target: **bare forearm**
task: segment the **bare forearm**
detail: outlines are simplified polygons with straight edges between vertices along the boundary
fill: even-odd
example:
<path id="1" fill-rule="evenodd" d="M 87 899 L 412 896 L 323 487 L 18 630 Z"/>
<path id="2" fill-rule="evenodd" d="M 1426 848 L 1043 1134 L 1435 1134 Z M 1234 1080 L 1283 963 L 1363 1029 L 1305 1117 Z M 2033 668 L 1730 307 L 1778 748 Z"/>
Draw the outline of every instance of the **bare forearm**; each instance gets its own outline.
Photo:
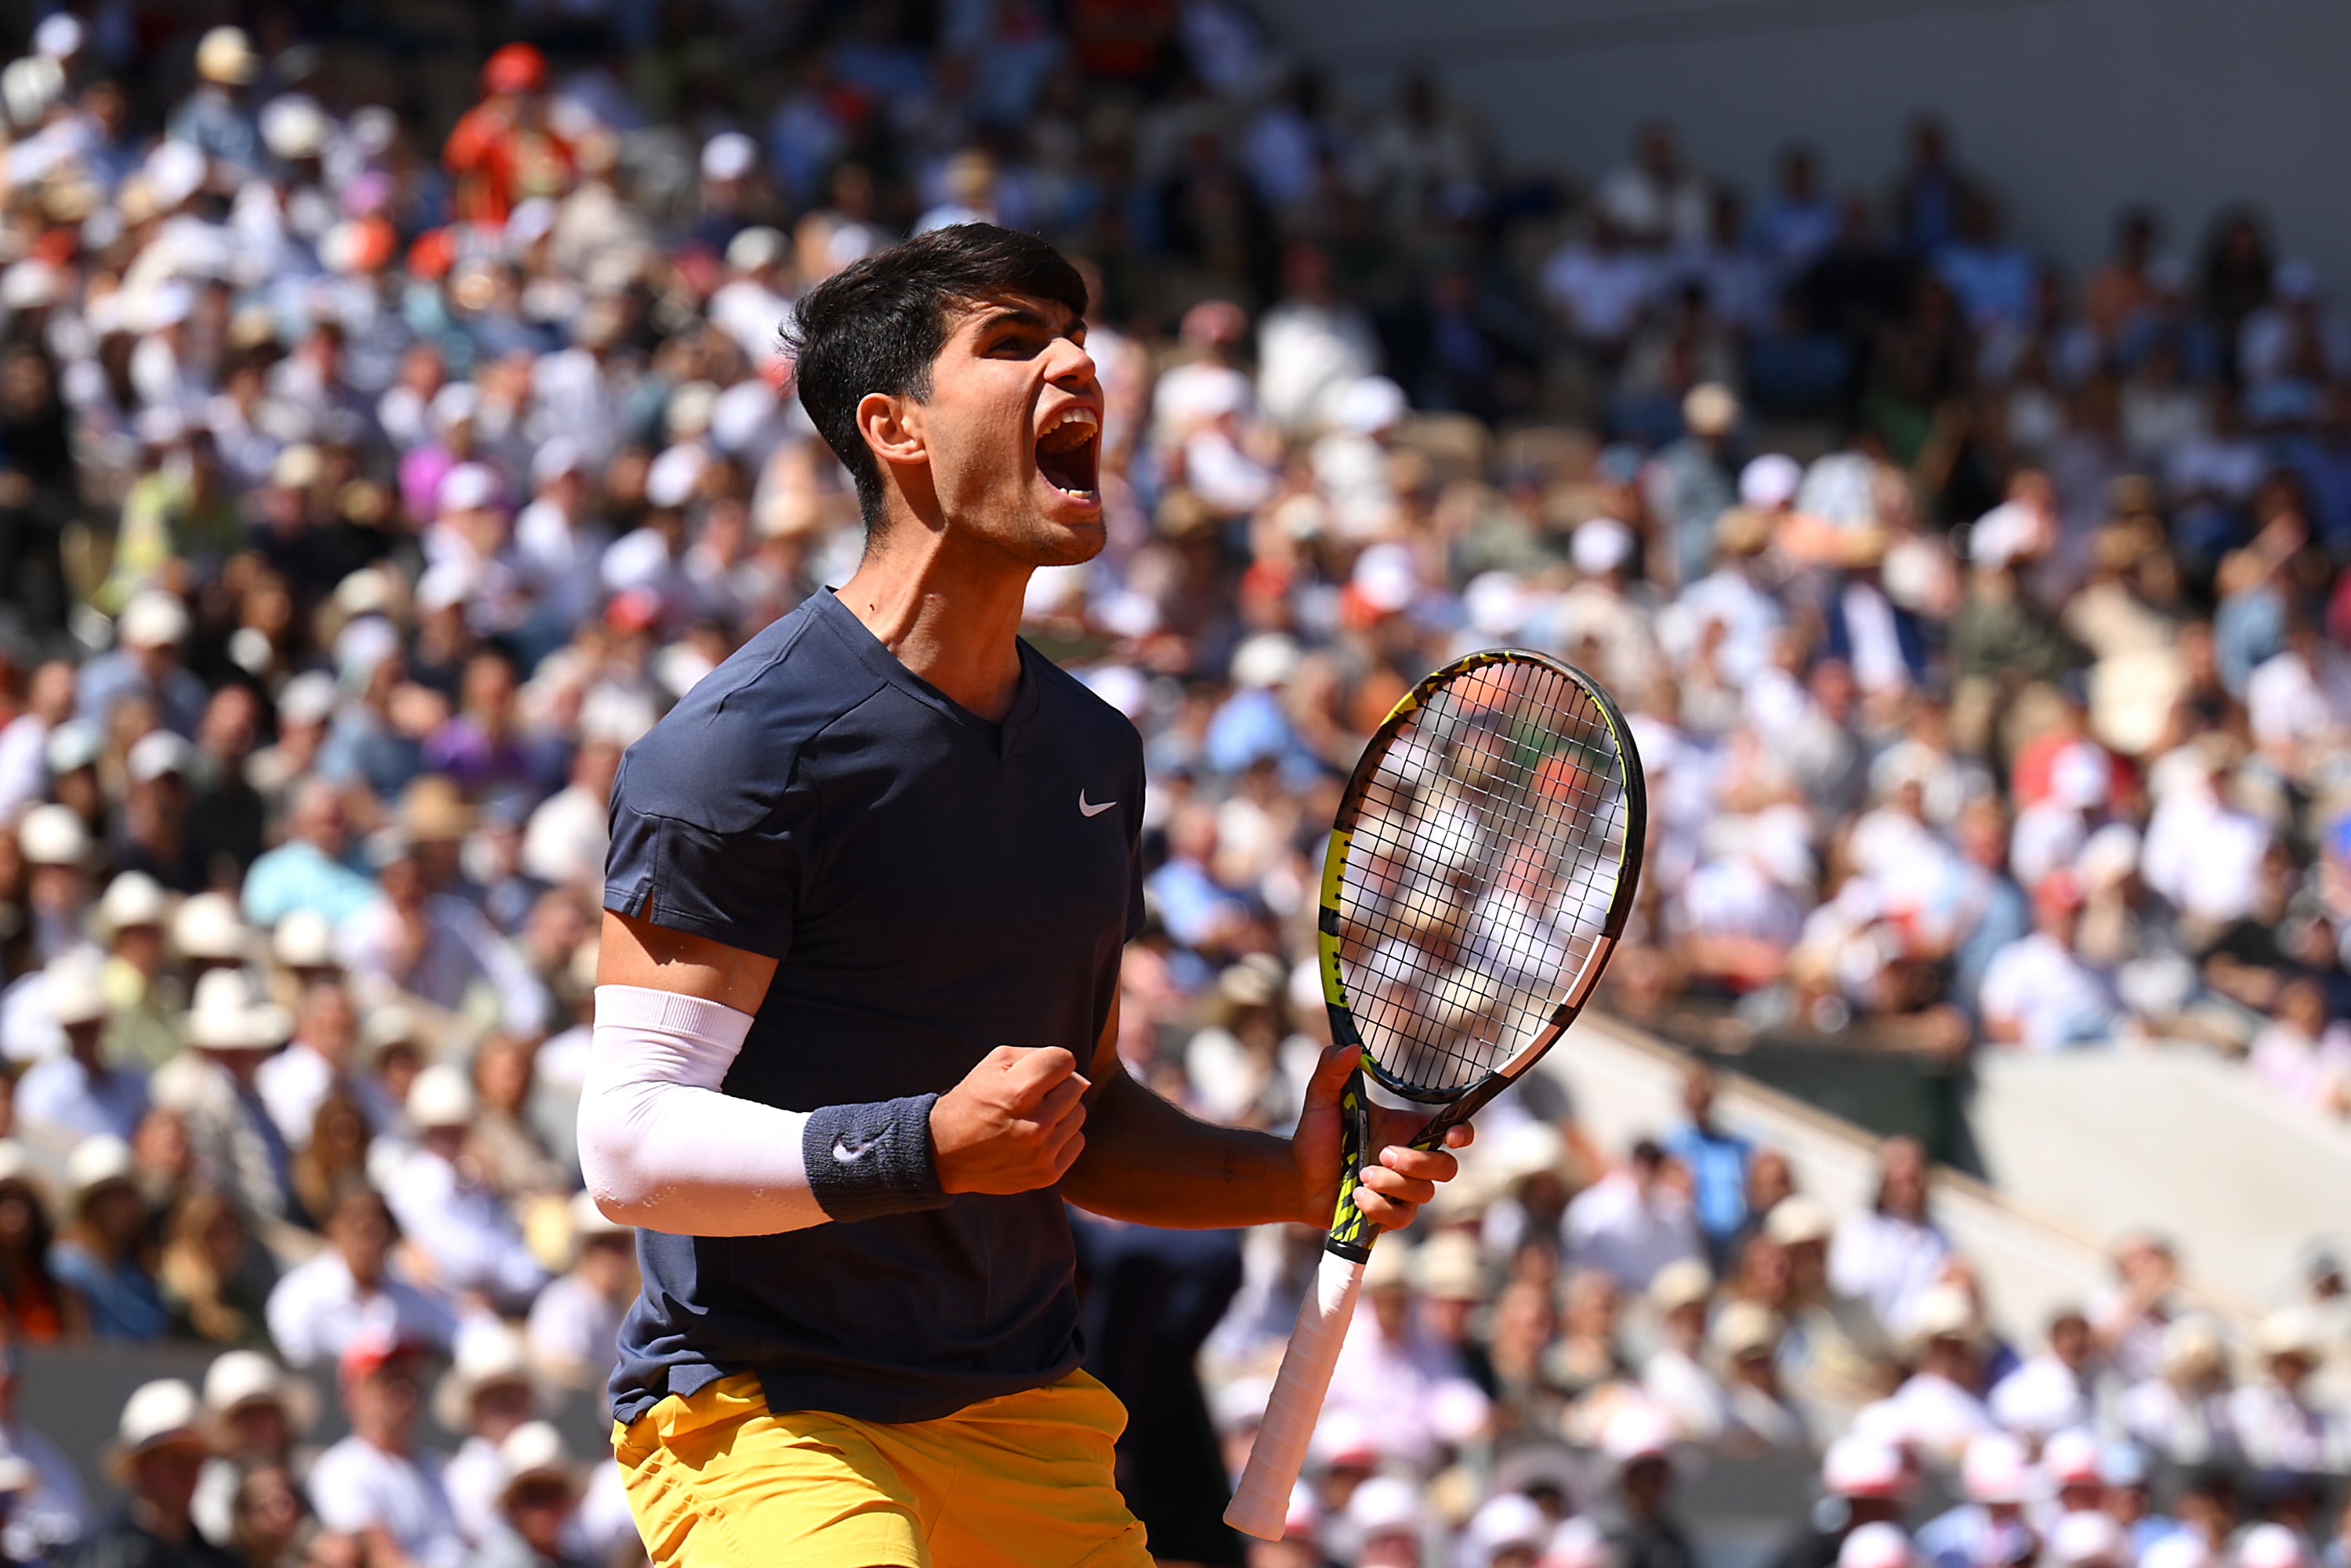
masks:
<path id="1" fill-rule="evenodd" d="M 1088 1110 L 1085 1148 L 1062 1181 L 1063 1196 L 1081 1207 L 1117 1219 L 1170 1228 L 1208 1228 L 1305 1220 L 1308 1198 L 1288 1139 L 1259 1132 L 1213 1125 L 1190 1116 L 1120 1071 L 1102 1080 Z"/>

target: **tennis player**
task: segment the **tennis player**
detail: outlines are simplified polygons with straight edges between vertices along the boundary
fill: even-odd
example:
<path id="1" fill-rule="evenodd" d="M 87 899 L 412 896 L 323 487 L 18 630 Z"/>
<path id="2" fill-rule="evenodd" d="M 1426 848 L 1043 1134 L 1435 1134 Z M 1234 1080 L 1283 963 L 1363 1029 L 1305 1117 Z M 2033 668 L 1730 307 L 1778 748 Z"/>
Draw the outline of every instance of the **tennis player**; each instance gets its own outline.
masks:
<path id="1" fill-rule="evenodd" d="M 610 1218 L 639 1227 L 643 1289 L 624 1326 L 611 1389 L 619 1465 L 654 1563 L 705 1568 L 1110 1568 L 1149 1563 L 1143 1531 L 1115 1489 L 1112 1450 L 1125 1412 L 1081 1364 L 1066 1200 L 1108 1217 L 1168 1228 L 1328 1222 L 1338 1191 L 1344 1050 L 1322 1059 L 1292 1138 L 1200 1124 L 1126 1074 L 1114 1054 L 1121 949 L 1140 925 L 1144 761 L 1130 723 L 1017 637 L 1030 572 L 1093 558 L 1105 539 L 1098 461 L 1102 410 L 1078 273 L 1043 241 L 977 224 L 938 230 L 859 262 L 806 295 L 791 331 L 803 405 L 853 477 L 869 539 L 856 573 L 755 636 L 628 752 L 615 786 L 592 1060 L 578 1130 L 589 1189 Z M 1451 1153 L 1385 1146 L 1356 1201 L 1379 1226 L 1402 1226 L 1456 1168 Z M 1401 1113 L 1374 1124 L 1375 1142 L 1409 1137 L 1419 1119 Z"/>

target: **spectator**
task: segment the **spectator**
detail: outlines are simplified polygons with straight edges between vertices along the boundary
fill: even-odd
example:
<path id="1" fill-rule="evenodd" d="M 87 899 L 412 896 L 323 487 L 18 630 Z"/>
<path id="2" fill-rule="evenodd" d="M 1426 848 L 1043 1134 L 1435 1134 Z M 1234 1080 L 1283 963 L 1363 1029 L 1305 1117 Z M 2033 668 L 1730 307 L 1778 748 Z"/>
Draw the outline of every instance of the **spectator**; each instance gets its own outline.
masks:
<path id="1" fill-rule="evenodd" d="M 516 1428 L 500 1446 L 501 1483 L 497 1497 L 499 1529 L 470 1558 L 471 1568 L 587 1568 L 587 1563 L 569 1549 L 572 1518 L 583 1489 L 578 1469 L 564 1452 L 560 1435 L 545 1421 L 529 1421 Z"/>
<path id="2" fill-rule="evenodd" d="M 2274 1312 L 2261 1322 L 2253 1345 L 2262 1367 L 2261 1375 L 2237 1389 L 2230 1403 L 2230 1423 L 2249 1463 L 2265 1469 L 2305 1473 L 2340 1470 L 2351 1458 L 2340 1414 L 2315 1402 L 2312 1379 L 2324 1359 L 2325 1350 L 2311 1313 L 2304 1308 L 2288 1307 Z"/>
<path id="3" fill-rule="evenodd" d="M 1874 1524 L 1897 1522 L 1903 1513 L 1911 1477 L 1903 1456 L 1886 1443 L 1851 1432 L 1830 1444 L 1823 1458 L 1821 1482 L 1823 1495 L 1810 1522 L 1774 1561 L 1774 1568 L 1834 1568 L 1844 1542 L 1855 1531 Z"/>
<path id="4" fill-rule="evenodd" d="M 221 1344 L 256 1344 L 265 1342 L 264 1317 L 266 1301 L 278 1278 L 277 1267 L 229 1200 L 214 1192 L 197 1190 L 182 1198 L 166 1218 L 164 1245 L 157 1267 L 158 1285 L 178 1335 Z"/>
<path id="5" fill-rule="evenodd" d="M 316 1421 L 316 1394 L 309 1384 L 288 1374 L 264 1352 L 234 1349 L 217 1357 L 207 1370 L 203 1385 L 203 1405 L 214 1429 L 216 1452 L 204 1469 L 191 1511 L 204 1538 L 235 1549 L 239 1513 L 249 1507 L 243 1495 L 246 1483 L 256 1474 L 274 1472 L 285 1478 L 295 1462 L 295 1440 Z M 301 1503 L 297 1493 L 292 1500 L 298 1522 Z"/>
<path id="6" fill-rule="evenodd" d="M 352 1433 L 320 1454 L 311 1471 L 308 1489 L 321 1523 L 330 1531 L 356 1534 L 380 1532 L 404 1559 L 424 1568 L 455 1568 L 465 1554 L 440 1478 L 440 1458 L 414 1450 L 414 1429 L 421 1407 L 416 1347 L 384 1327 L 369 1326 L 347 1342 L 338 1360 L 339 1385 Z"/>
<path id="7" fill-rule="evenodd" d="M 1663 1136 L 1660 1146 L 1689 1173 L 1696 1218 L 1706 1237 L 1709 1256 L 1718 1265 L 1728 1258 L 1729 1241 L 1746 1222 L 1750 1161 L 1754 1152 L 1749 1140 L 1720 1128 L 1713 1119 L 1717 1085 L 1711 1070 L 1695 1061 L 1684 1070 L 1681 1101 L 1689 1121 Z"/>
<path id="8" fill-rule="evenodd" d="M 163 1339 L 170 1324 L 158 1288 L 143 1260 L 150 1215 L 135 1182 L 131 1148 L 120 1139 L 100 1135 L 78 1144 L 68 1163 L 72 1221 L 51 1250 L 50 1260 L 57 1282 L 74 1292 L 86 1308 L 90 1332 L 99 1338 L 149 1341 Z"/>
<path id="9" fill-rule="evenodd" d="M 204 1540 L 194 1529 L 191 1509 L 208 1447 L 196 1395 L 185 1383 L 166 1379 L 141 1384 L 127 1401 L 107 1457 L 109 1473 L 128 1495 L 120 1515 L 91 1534 L 75 1561 L 113 1568 L 146 1564 L 203 1568 L 234 1563 L 236 1560 Z"/>
<path id="10" fill-rule="evenodd" d="M 286 1042 L 290 1021 L 284 1009 L 266 999 L 249 971 L 223 967 L 203 974 L 196 981 L 184 1029 L 188 1050 L 159 1070 L 152 1090 L 156 1103 L 182 1115 L 206 1185 L 233 1196 L 249 1213 L 279 1218 L 290 1212 L 290 1150 L 260 1094 L 257 1080 L 262 1063 Z"/>
<path id="11" fill-rule="evenodd" d="M 1631 1291 L 1646 1290 L 1659 1270 L 1677 1260 L 1703 1258 L 1705 1249 L 1687 1194 L 1669 1174 L 1664 1150 L 1646 1139 L 1635 1143 L 1625 1164 L 1578 1197 L 1568 1207 L 1562 1232 L 1567 1259 L 1573 1267 L 1601 1270 Z"/>
<path id="12" fill-rule="evenodd" d="M 353 1339 L 386 1323 L 403 1341 L 439 1349 L 453 1343 L 456 1315 L 446 1301 L 391 1271 L 391 1249 L 398 1236 L 390 1209 L 376 1193 L 361 1185 L 347 1187 L 321 1219 L 327 1249 L 287 1273 L 272 1291 L 266 1309 L 271 1339 L 290 1365 L 302 1368 L 337 1360 Z"/>
<path id="13" fill-rule="evenodd" d="M 440 1479 L 458 1533 L 478 1549 L 498 1535 L 499 1498 L 507 1478 L 501 1446 L 537 1415 L 529 1357 L 522 1336 L 501 1323 L 484 1323 L 461 1336 L 454 1364 L 434 1390 L 434 1415 L 437 1424 L 461 1438 L 458 1448 L 443 1468 Z"/>
<path id="14" fill-rule="evenodd" d="M 147 1109 L 147 1087 L 143 1075 L 132 1069 L 108 1066 L 102 1047 L 110 1011 L 100 975 L 91 963 L 60 963 L 47 969 L 48 1010 L 64 1034 L 65 1051 L 33 1064 L 16 1083 L 15 1111 L 27 1133 L 68 1147 L 81 1138 L 104 1134 L 127 1142 Z"/>
<path id="15" fill-rule="evenodd" d="M 1622 1410 L 1607 1426 L 1602 1448 L 1613 1469 L 1616 1519 L 1606 1533 L 1616 1561 L 1625 1568 L 1688 1568 L 1697 1562 L 1695 1544 L 1672 1512 L 1673 1469 L 1669 1426 L 1654 1412 L 1636 1406 Z"/>
<path id="16" fill-rule="evenodd" d="M 1849 1217 L 1838 1228 L 1829 1260 L 1830 1280 L 1837 1292 L 1867 1301 L 1879 1323 L 1896 1333 L 1910 1332 L 1920 1300 L 1941 1279 L 1952 1249 L 1929 1213 L 1929 1174 L 1923 1149 L 1915 1139 L 1896 1136 L 1880 1145 L 1878 1188 L 1871 1209 Z"/>
<path id="17" fill-rule="evenodd" d="M 0 1447 L 7 1457 L 30 1468 L 31 1480 L 16 1491 L 0 1531 L 0 1548 L 18 1562 L 34 1562 L 68 1552 L 88 1529 L 89 1511 L 78 1470 L 53 1441 L 21 1419 L 17 1408 L 19 1371 L 13 1344 L 0 1344 Z"/>
<path id="18" fill-rule="evenodd" d="M 89 1331 L 86 1312 L 78 1294 L 52 1271 L 54 1232 L 48 1199 L 22 1145 L 12 1139 L 0 1141 L 0 1311 L 10 1340 L 38 1344 L 81 1336 Z M 0 1386 L 13 1387 L 2 1375 Z"/>
<path id="19" fill-rule="evenodd" d="M 638 1292 L 633 1231 L 608 1220 L 585 1193 L 574 1195 L 568 1207 L 574 1248 L 571 1270 L 549 1282 L 533 1302 L 528 1323 L 528 1340 L 533 1369 L 541 1376 L 563 1387 L 601 1391 L 613 1361 L 622 1318 Z"/>
<path id="20" fill-rule="evenodd" d="M 286 841 L 255 859 L 244 880 L 243 905 L 246 918 L 263 926 L 273 926 L 296 911 L 311 910 L 336 924 L 371 903 L 375 892 L 371 880 L 348 864 L 346 816 L 341 789 L 315 774 L 295 780 L 288 794 Z"/>
<path id="21" fill-rule="evenodd" d="M 384 1195 L 402 1229 L 430 1265 L 436 1283 L 453 1293 L 476 1292 L 497 1301 L 526 1301 L 546 1280 L 545 1271 L 530 1255 L 514 1216 L 464 1155 L 479 1106 L 473 1090 L 457 1068 L 444 1062 L 421 1072 L 408 1096 L 405 1113 L 420 1141 L 391 1174 Z"/>

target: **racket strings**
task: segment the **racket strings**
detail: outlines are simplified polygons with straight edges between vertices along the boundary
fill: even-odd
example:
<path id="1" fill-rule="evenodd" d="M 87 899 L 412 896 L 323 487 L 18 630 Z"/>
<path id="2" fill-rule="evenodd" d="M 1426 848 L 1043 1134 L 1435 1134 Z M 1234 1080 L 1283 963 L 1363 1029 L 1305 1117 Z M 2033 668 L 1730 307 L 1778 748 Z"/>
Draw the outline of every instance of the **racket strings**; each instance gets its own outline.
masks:
<path id="1" fill-rule="evenodd" d="M 1374 1059 L 1395 1082 L 1428 1092 L 1453 1092 L 1481 1079 L 1549 1020 L 1569 979 L 1589 959 L 1614 891 L 1623 844 L 1624 764 L 1606 720 L 1578 682 L 1543 664 L 1512 662 L 1470 669 L 1435 689 L 1395 733 L 1366 782 L 1341 877 L 1340 966 L 1358 1029 Z"/>

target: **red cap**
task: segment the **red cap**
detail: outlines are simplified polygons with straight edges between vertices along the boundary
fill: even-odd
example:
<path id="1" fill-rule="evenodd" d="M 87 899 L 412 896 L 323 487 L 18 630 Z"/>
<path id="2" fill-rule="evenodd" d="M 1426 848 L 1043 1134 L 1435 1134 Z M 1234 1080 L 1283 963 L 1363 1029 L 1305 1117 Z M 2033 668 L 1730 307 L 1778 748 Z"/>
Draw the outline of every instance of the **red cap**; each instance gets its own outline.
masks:
<path id="1" fill-rule="evenodd" d="M 504 46 L 491 55 L 484 67 L 482 78 L 485 89 L 492 93 L 523 93 L 541 90 L 546 85 L 547 72 L 546 61 L 538 50 L 528 44 L 515 43 Z"/>
<path id="2" fill-rule="evenodd" d="M 339 1359 L 339 1374 L 345 1380 L 355 1380 L 375 1373 L 391 1362 L 421 1354 L 421 1346 L 399 1332 L 395 1326 L 371 1322 L 361 1327 L 346 1343 Z"/>

